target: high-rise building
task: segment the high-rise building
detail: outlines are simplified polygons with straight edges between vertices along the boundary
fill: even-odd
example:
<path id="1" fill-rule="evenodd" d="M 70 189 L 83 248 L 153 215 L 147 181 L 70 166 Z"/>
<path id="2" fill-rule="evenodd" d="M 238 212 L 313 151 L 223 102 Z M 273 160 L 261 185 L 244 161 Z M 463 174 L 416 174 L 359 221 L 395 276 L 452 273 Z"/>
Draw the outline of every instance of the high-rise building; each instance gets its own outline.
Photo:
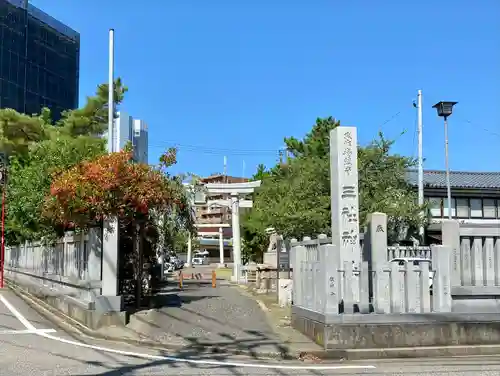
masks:
<path id="1" fill-rule="evenodd" d="M 28 114 L 39 113 L 44 106 L 51 109 L 54 120 L 59 120 L 62 111 L 78 107 L 80 38 L 79 33 L 32 5 L 26 0 L 0 0 L 0 108 L 13 108 L 19 112 Z"/>
<path id="2" fill-rule="evenodd" d="M 114 144 L 114 150 L 122 150 L 129 141 L 132 144 L 134 152 L 134 160 L 141 163 L 148 163 L 148 129 L 147 125 L 143 120 L 135 119 L 123 111 L 119 111 L 114 123 L 114 136 L 112 141 Z"/>

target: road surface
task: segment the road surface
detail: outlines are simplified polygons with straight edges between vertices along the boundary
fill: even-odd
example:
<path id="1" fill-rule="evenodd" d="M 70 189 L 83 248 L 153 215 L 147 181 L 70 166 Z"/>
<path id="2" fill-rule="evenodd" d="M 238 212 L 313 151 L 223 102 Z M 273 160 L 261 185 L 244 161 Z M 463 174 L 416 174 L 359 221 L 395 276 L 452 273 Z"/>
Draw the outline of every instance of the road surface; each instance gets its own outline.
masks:
<path id="1" fill-rule="evenodd" d="M 258 361 L 243 357 L 216 355 L 171 355 L 148 349 L 135 347 L 106 341 L 91 340 L 80 337 L 75 338 L 55 327 L 8 290 L 0 290 L 0 376 L 75 375 L 136 375 L 243 376 L 247 375 L 264 376 L 277 376 L 366 375 L 377 376 L 388 375 L 439 376 L 450 375 L 459 376 L 500 375 L 500 357 L 443 358 L 422 360 L 374 361 L 310 364 L 302 362 L 274 361 Z"/>

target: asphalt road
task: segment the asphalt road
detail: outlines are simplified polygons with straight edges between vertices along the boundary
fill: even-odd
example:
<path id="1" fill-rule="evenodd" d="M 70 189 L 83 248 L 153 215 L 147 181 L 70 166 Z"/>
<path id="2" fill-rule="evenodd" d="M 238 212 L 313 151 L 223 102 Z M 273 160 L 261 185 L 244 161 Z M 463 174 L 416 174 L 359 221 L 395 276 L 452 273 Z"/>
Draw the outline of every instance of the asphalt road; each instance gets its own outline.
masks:
<path id="1" fill-rule="evenodd" d="M 139 348 L 111 342 L 91 340 L 80 337 L 74 338 L 53 325 L 38 314 L 10 291 L 0 290 L 0 376 L 73 375 L 147 375 L 234 376 L 257 375 L 261 376 L 352 375 L 386 375 L 459 376 L 500 375 L 500 357 L 448 358 L 388 361 L 373 361 L 311 364 L 280 361 L 259 362 L 243 357 L 228 357 L 223 355 L 182 358 L 171 357 L 167 354 L 143 348 Z"/>

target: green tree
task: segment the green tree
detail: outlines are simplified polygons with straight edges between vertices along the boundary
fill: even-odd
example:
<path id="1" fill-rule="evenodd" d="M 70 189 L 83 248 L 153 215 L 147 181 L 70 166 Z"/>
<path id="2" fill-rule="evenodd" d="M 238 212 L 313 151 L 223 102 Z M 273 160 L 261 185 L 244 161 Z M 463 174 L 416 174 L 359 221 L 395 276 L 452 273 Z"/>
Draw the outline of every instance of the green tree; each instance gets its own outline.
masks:
<path id="1" fill-rule="evenodd" d="M 81 162 L 95 158 L 106 153 L 105 140 L 101 136 L 107 127 L 108 119 L 107 105 L 108 85 L 98 85 L 96 96 L 87 98 L 86 104 L 82 108 L 64 112 L 61 119 L 55 125 L 51 121 L 50 110 L 44 108 L 39 115 L 24 115 L 10 109 L 0 110 L 0 149 L 9 156 L 9 164 L 7 192 L 6 235 L 7 242 L 11 244 L 33 239 L 51 239 L 59 234 L 62 228 L 55 227 L 41 217 L 45 195 L 48 195 L 54 173 L 62 172 Z M 121 102 L 126 89 L 118 78 L 115 84 L 115 105 L 118 106 Z"/>
<path id="2" fill-rule="evenodd" d="M 279 233 L 287 237 L 300 237 L 331 232 L 329 144 L 329 132 L 341 124 L 330 116 L 324 119 L 318 119 L 310 132 L 301 140 L 292 137 L 284 139 L 291 156 L 285 164 L 277 165 L 271 169 L 268 176 L 264 176 L 262 186 L 254 196 L 254 208 L 245 224 L 261 234 L 264 227 L 272 227 Z M 409 234 L 426 220 L 420 216 L 422 208 L 418 206 L 415 192 L 405 179 L 406 170 L 415 165 L 415 159 L 389 153 L 394 141 L 386 140 L 381 133 L 378 138 L 365 147 L 358 147 L 358 154 L 361 230 L 366 223 L 367 214 L 375 211 L 386 212 L 389 217 L 389 236 L 392 240 L 399 238 L 403 229 L 409 229 Z"/>
<path id="3" fill-rule="evenodd" d="M 250 261 L 257 262 L 262 262 L 264 252 L 267 250 L 269 243 L 269 237 L 266 232 L 266 228 L 264 223 L 254 220 L 255 216 L 252 216 L 252 211 L 246 211 L 242 217 L 241 224 L 242 252 L 243 264 Z M 271 176 L 271 172 L 267 170 L 263 164 L 258 164 L 256 173 L 252 176 L 251 180 L 254 181 L 262 180 Z M 253 193 L 253 201 L 258 193 Z"/>

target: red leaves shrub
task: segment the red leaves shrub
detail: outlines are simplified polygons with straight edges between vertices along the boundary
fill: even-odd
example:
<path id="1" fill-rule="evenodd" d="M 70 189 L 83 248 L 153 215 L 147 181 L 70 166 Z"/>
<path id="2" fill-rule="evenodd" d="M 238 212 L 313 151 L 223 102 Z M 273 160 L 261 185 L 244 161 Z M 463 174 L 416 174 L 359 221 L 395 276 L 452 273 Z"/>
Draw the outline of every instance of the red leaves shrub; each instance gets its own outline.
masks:
<path id="1" fill-rule="evenodd" d="M 132 217 L 145 216 L 151 208 L 167 208 L 174 205 L 178 202 L 178 191 L 171 180 L 162 172 L 153 168 L 149 165 L 131 162 L 131 152 L 123 151 L 102 156 L 95 160 L 84 162 L 54 177 L 51 185 L 50 196 L 46 198 L 44 205 L 44 217 L 58 223 L 68 225 L 75 222 L 81 225 L 113 216 L 124 217 Z M 175 154 L 171 157 L 165 157 L 175 159 Z"/>

